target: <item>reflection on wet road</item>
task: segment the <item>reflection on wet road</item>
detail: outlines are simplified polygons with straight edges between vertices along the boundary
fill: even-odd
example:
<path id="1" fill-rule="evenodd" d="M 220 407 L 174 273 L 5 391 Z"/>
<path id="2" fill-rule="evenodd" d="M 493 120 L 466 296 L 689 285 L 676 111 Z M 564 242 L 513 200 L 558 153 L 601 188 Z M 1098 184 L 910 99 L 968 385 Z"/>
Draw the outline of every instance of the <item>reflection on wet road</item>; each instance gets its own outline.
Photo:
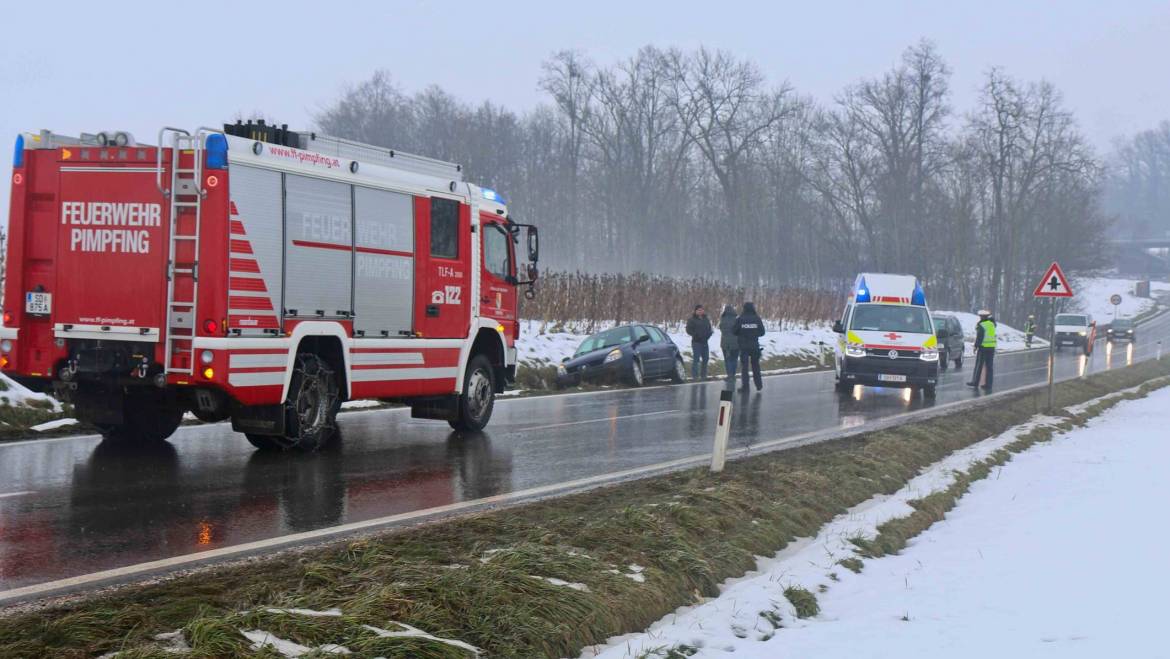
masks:
<path id="1" fill-rule="evenodd" d="M 342 441 L 315 455 L 257 453 L 225 424 L 184 428 L 170 442 L 148 449 L 122 447 L 93 438 L 42 441 L 0 447 L 0 590 L 153 560 L 547 485 L 698 455 L 709 451 L 721 382 L 682 386 L 499 401 L 489 432 L 475 435 L 451 434 L 445 424 L 411 419 L 405 409 L 347 413 L 341 417 Z M 848 396 L 834 394 L 832 373 L 807 373 L 768 378 L 763 392 L 737 396 L 730 441 L 732 448 L 834 427 L 848 428 L 929 405 L 969 399 L 977 394 L 965 385 L 969 367 L 945 373 L 934 403 L 900 389 L 857 389 Z M 1118 368 L 1155 356 L 1157 339 L 1170 340 L 1170 316 L 1142 326 L 1142 344 L 1101 345 L 1088 360 L 1068 352 L 1058 355 L 1057 376 L 1063 379 L 1106 368 Z M 1044 381 L 1047 374 L 1047 353 L 1036 351 L 998 356 L 995 388 L 1000 391 Z"/>

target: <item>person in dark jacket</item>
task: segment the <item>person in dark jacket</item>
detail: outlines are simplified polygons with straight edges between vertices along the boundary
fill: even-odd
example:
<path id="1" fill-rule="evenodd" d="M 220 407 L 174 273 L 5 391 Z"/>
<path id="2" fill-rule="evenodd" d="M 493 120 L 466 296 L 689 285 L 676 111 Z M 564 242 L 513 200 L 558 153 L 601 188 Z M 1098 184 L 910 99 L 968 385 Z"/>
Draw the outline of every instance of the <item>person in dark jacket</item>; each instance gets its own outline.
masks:
<path id="1" fill-rule="evenodd" d="M 713 333 L 712 325 L 702 305 L 696 305 L 691 316 L 686 323 L 686 331 L 692 341 L 692 379 L 699 378 L 706 379 L 709 359 L 709 340 Z"/>
<path id="2" fill-rule="evenodd" d="M 735 334 L 735 328 L 738 317 L 733 306 L 727 304 L 719 319 L 719 329 L 721 333 L 720 347 L 723 354 L 726 372 L 726 389 L 730 390 L 734 389 L 735 379 L 739 356 L 738 340 Z"/>
<path id="3" fill-rule="evenodd" d="M 991 391 L 993 384 L 994 363 L 997 341 L 997 325 L 990 311 L 983 310 L 979 312 L 980 320 L 976 327 L 976 335 L 974 345 L 976 352 L 976 361 L 972 381 L 967 383 L 970 387 L 979 387 L 981 378 L 985 372 L 985 379 L 981 386 L 984 391 Z"/>
<path id="4" fill-rule="evenodd" d="M 749 365 L 757 391 L 762 390 L 762 375 L 760 369 L 760 362 L 761 350 L 759 340 L 765 334 L 764 323 L 756 311 L 754 304 L 750 302 L 744 302 L 742 313 L 735 323 L 734 332 L 737 340 L 741 363 L 742 390 L 746 392 L 749 388 Z"/>

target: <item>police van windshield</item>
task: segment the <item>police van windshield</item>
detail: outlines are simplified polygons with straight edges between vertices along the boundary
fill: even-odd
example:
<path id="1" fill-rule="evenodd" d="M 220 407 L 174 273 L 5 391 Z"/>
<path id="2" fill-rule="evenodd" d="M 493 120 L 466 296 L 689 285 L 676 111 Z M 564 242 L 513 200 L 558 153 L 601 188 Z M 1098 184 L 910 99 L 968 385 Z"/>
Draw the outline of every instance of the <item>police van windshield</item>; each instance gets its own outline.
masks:
<path id="1" fill-rule="evenodd" d="M 582 355 L 586 353 L 632 342 L 633 336 L 631 327 L 626 326 L 612 329 L 590 336 L 582 343 L 574 355 Z"/>
<path id="2" fill-rule="evenodd" d="M 1087 317 L 1083 315 L 1071 314 L 1057 314 L 1055 321 L 1055 325 L 1063 325 L 1084 326 L 1088 324 Z"/>
<path id="3" fill-rule="evenodd" d="M 932 333 L 930 317 L 925 307 L 902 305 L 872 304 L 858 304 L 854 310 L 849 329 L 864 331 L 881 331 L 928 334 Z"/>

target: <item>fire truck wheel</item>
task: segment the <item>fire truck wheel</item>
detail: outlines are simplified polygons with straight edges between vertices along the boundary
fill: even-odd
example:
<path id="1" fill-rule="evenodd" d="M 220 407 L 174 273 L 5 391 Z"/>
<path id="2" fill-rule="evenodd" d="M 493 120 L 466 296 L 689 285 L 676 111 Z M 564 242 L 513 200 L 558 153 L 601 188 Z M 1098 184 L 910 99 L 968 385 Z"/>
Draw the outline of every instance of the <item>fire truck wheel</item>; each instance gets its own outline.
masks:
<path id="1" fill-rule="evenodd" d="M 125 442 L 157 443 L 166 440 L 177 430 L 181 423 L 183 415 L 182 409 L 165 401 L 151 397 L 127 396 L 124 400 L 124 423 L 118 425 L 102 424 L 98 426 L 104 437 L 114 441 Z"/>
<path id="2" fill-rule="evenodd" d="M 336 416 L 341 405 L 336 375 L 328 363 L 315 353 L 298 353 L 285 407 L 285 437 L 275 439 L 286 447 L 306 451 L 314 451 L 325 445 L 336 430 Z"/>
<path id="3" fill-rule="evenodd" d="M 483 429 L 490 419 L 494 406 L 494 383 L 492 366 L 488 358 L 482 355 L 477 355 L 469 362 L 463 386 L 463 393 L 458 397 L 456 418 L 449 422 L 453 429 L 464 431 L 478 431 Z"/>
<path id="4" fill-rule="evenodd" d="M 260 435 L 252 433 L 245 433 L 247 440 L 256 448 L 263 451 L 282 451 L 292 447 L 284 437 L 264 435 Z"/>

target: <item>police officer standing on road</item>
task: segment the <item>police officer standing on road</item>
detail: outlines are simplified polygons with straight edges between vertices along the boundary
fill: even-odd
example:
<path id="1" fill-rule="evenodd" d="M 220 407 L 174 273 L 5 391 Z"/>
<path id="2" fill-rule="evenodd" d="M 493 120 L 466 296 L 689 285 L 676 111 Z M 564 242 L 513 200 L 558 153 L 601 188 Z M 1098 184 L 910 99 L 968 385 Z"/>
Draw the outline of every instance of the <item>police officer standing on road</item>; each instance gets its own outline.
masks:
<path id="1" fill-rule="evenodd" d="M 719 329 L 721 333 L 720 347 L 723 354 L 726 372 L 726 390 L 734 390 L 736 372 L 739 359 L 739 353 L 738 340 L 735 334 L 736 323 L 738 318 L 734 306 L 726 305 L 719 319 Z"/>
<path id="2" fill-rule="evenodd" d="M 996 335 L 997 325 L 990 311 L 982 310 L 978 312 L 981 319 L 976 327 L 976 335 L 974 345 L 976 352 L 976 361 L 972 381 L 967 383 L 971 387 L 979 388 L 981 376 L 986 372 L 986 377 L 981 389 L 985 391 L 991 391 L 993 384 L 994 362 L 997 342 Z"/>
<path id="3" fill-rule="evenodd" d="M 713 333 L 712 325 L 702 305 L 696 305 L 692 315 L 686 323 L 686 331 L 692 341 L 692 379 L 699 378 L 706 379 L 709 359 L 709 346 L 708 342 Z"/>
<path id="4" fill-rule="evenodd" d="M 1027 348 L 1031 348 L 1036 328 L 1035 317 L 1034 315 L 1029 315 L 1024 327 L 1025 339 L 1025 344 Z"/>
<path id="5" fill-rule="evenodd" d="M 734 333 L 737 339 L 741 363 L 742 391 L 749 392 L 749 365 L 757 391 L 762 390 L 762 377 L 760 366 L 761 347 L 758 340 L 765 334 L 763 321 L 757 313 L 753 303 L 745 301 L 742 313 L 736 321 L 734 329 Z"/>

